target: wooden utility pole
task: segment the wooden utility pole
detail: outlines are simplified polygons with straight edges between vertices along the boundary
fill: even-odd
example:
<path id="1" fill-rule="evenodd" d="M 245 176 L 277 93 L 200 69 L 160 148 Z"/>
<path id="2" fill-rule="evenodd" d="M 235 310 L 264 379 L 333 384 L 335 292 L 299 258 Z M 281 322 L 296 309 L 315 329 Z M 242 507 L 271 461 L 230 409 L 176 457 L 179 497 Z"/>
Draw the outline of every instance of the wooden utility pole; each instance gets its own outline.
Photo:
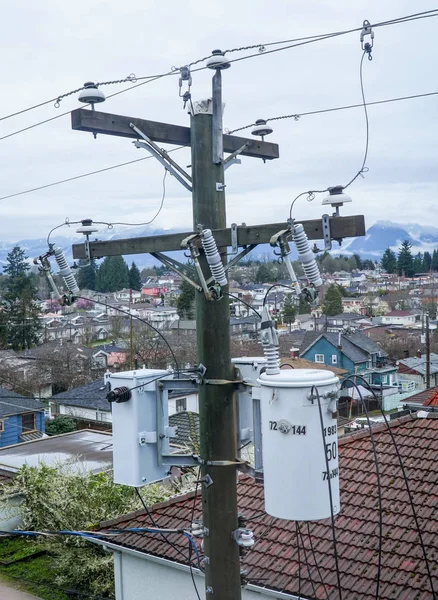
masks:
<path id="1" fill-rule="evenodd" d="M 425 333 L 426 345 L 426 389 L 430 389 L 430 336 L 429 319 L 429 315 L 426 311 L 425 318 L 425 325 L 426 329 Z"/>
<path id="2" fill-rule="evenodd" d="M 85 244 L 75 244 L 72 249 L 74 258 L 97 257 L 143 253 L 161 253 L 181 249 L 181 242 L 198 230 L 198 225 L 211 230 L 224 263 L 227 247 L 241 248 L 269 242 L 272 236 L 288 227 L 286 222 L 255 226 L 244 225 L 226 229 L 225 193 L 223 152 L 269 160 L 279 157 L 278 145 L 267 142 L 221 134 L 222 120 L 217 108 L 222 106 L 221 93 L 221 72 L 216 70 L 213 83 L 213 109 L 204 101 L 202 110 L 193 109 L 191 128 L 80 109 L 72 112 L 72 129 L 136 139 L 143 133 L 144 140 L 192 147 L 192 176 L 186 176 L 185 188 L 192 188 L 193 202 L 193 232 L 109 241 L 90 242 L 86 249 Z M 216 300 L 207 299 L 203 292 L 197 292 L 196 304 L 198 361 L 206 368 L 205 377 L 199 386 L 200 424 L 200 452 L 202 463 L 202 500 L 205 560 L 205 582 L 207 598 L 218 600 L 240 600 L 241 594 L 239 547 L 233 538 L 233 532 L 238 528 L 236 471 L 237 461 L 236 416 L 232 365 L 230 354 L 229 302 L 226 297 Z M 331 238 L 336 239 L 365 235 L 364 217 L 359 215 L 348 217 L 334 217 L 330 219 Z M 324 238 L 322 220 L 302 221 L 309 239 L 319 240 Z M 210 271 L 201 247 L 200 263 L 204 273 Z"/>
<path id="3" fill-rule="evenodd" d="M 203 524 L 209 533 L 204 539 L 204 550 L 208 560 L 205 571 L 207 596 L 219 600 L 238 600 L 241 596 L 239 547 L 232 537 L 232 532 L 238 528 L 236 466 L 203 466 L 202 475 L 211 478 L 212 484 L 203 486 L 202 496 L 203 504 Z M 191 117 L 193 196 L 193 226 L 195 232 L 199 223 L 205 228 L 217 229 L 226 227 L 225 190 L 216 191 L 216 183 L 224 183 L 224 173 L 223 164 L 214 164 L 212 153 L 212 114 L 197 114 Z M 200 453 L 203 461 L 235 461 L 237 456 L 234 389 L 232 384 L 208 385 L 199 386 L 200 448 Z M 230 350 L 230 324 L 229 303 L 226 297 L 219 301 L 209 301 L 199 292 L 196 298 L 196 321 L 198 361 L 207 367 L 208 379 L 232 381 L 233 377 Z M 208 265 L 203 255 L 201 265 L 208 273 Z"/>

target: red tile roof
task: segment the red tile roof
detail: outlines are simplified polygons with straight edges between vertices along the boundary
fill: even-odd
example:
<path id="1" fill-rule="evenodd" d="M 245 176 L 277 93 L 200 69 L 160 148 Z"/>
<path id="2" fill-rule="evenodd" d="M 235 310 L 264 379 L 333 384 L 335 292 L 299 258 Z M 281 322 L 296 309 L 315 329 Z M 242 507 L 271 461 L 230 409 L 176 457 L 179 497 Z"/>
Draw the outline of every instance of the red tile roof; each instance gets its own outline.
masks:
<path id="1" fill-rule="evenodd" d="M 248 525 L 254 532 L 256 543 L 242 560 L 248 579 L 259 586 L 297 595 L 300 575 L 302 596 L 313 599 L 338 598 L 337 584 L 330 519 L 300 524 L 299 545 L 298 551 L 295 522 L 273 518 L 264 513 L 263 486 L 247 476 L 242 476 L 238 485 L 239 509 L 248 519 Z M 343 598 L 371 600 L 375 598 L 378 551 L 378 499 L 376 473 L 369 430 L 339 439 L 341 499 L 341 513 L 335 518 L 335 525 L 342 592 Z M 383 512 L 383 545 L 381 582 L 379 596 L 380 600 L 431 600 L 431 589 L 408 495 L 397 456 L 386 426 L 373 428 L 378 456 L 381 480 Z M 438 419 L 407 416 L 391 422 L 390 427 L 398 446 L 405 468 L 432 574 L 434 589 L 438 593 L 438 460 Z M 114 543 L 180 562 L 186 562 L 177 551 L 187 553 L 186 540 L 180 535 L 169 536 L 176 550 L 157 536 L 148 534 L 123 534 L 112 539 Z M 194 498 L 191 493 L 153 507 L 153 516 L 161 528 L 189 527 Z M 150 523 L 143 510 L 100 525 L 124 527 L 148 527 Z M 196 499 L 195 519 L 200 517 L 200 496 Z"/>
<path id="2" fill-rule="evenodd" d="M 432 388 L 434 389 L 428 391 L 432 391 L 432 392 L 428 399 L 424 402 L 424 406 L 434 407 L 438 407 L 438 388 Z"/>
<path id="3" fill-rule="evenodd" d="M 422 391 L 416 394 L 405 399 L 404 403 L 415 403 L 421 405 L 425 405 L 431 396 L 438 393 L 438 386 L 436 386 Z M 435 406 L 438 406 L 436 403 Z"/>

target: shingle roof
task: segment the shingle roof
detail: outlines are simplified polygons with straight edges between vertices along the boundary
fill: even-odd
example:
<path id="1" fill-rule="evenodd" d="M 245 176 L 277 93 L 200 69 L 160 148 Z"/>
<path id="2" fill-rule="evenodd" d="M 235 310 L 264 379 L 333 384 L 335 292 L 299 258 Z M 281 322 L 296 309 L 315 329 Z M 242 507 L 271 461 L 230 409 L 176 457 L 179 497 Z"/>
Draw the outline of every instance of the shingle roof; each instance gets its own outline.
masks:
<path id="1" fill-rule="evenodd" d="M 399 360 L 399 365 L 402 367 L 398 369 L 400 373 L 407 372 L 403 367 L 405 367 L 409 370 L 424 375 L 426 374 L 426 354 L 424 354 L 420 357 L 412 357 L 401 360 Z M 438 373 L 438 354 L 432 352 L 430 355 L 430 373 L 434 374 Z"/>
<path id="2" fill-rule="evenodd" d="M 95 381 L 52 396 L 52 400 L 60 404 L 110 411 L 111 410 L 110 403 L 105 399 L 109 389 L 105 386 L 102 378 Z"/>
<path id="3" fill-rule="evenodd" d="M 42 411 L 44 410 L 44 405 L 39 401 L 32 398 L 27 398 L 10 390 L 0 387 L 0 417 L 4 417 L 10 415 L 22 414 L 27 412 Z"/>
<path id="4" fill-rule="evenodd" d="M 314 343 L 318 338 L 323 337 L 329 341 L 334 347 L 338 347 L 340 340 L 341 342 L 342 350 L 345 356 L 354 362 L 363 362 L 369 359 L 369 354 L 378 353 L 382 356 L 387 356 L 387 353 L 371 339 L 362 333 L 358 332 L 349 335 L 327 332 L 307 332 L 302 343 L 300 350 L 301 355 L 305 353 Z"/>
<path id="5" fill-rule="evenodd" d="M 171 443 L 172 445 L 176 445 L 180 447 L 186 447 L 196 453 L 199 453 L 199 414 L 189 411 L 182 411 L 169 416 L 169 425 L 172 427 L 176 426 L 178 428 L 176 438 L 172 438 Z"/>
<path id="6" fill-rule="evenodd" d="M 438 392 L 438 386 L 428 389 L 424 390 L 405 399 L 404 403 L 409 404 L 416 404 L 423 405 L 434 393 Z"/>
<path id="7" fill-rule="evenodd" d="M 238 487 L 239 510 L 248 518 L 248 527 L 255 532 L 256 542 L 242 560 L 242 567 L 248 571 L 247 577 L 258 585 L 287 594 L 297 594 L 300 574 L 302 596 L 308 598 L 338 598 L 337 584 L 330 519 L 300 525 L 299 552 L 297 546 L 296 522 L 272 518 L 264 512 L 263 486 L 246 476 L 241 476 Z M 376 473 L 369 431 L 362 431 L 339 440 L 341 499 L 341 512 L 335 519 L 335 526 L 342 595 L 349 600 L 375 600 L 379 533 Z M 431 590 L 417 530 L 399 462 L 386 426 L 373 428 L 379 461 L 382 492 L 383 517 L 382 567 L 379 599 L 384 600 L 402 599 L 431 600 Z M 434 588 L 438 593 L 437 553 L 436 537 L 438 529 L 437 497 L 438 493 L 438 419 L 406 417 L 391 422 L 390 427 L 403 461 L 431 569 Z M 151 512 L 161 528 L 188 527 L 194 502 L 192 493 L 155 506 Z M 130 533 L 113 537 L 113 543 L 179 562 L 181 557 L 176 550 L 155 535 Z M 143 510 L 100 524 L 102 528 L 114 525 L 121 527 L 148 527 L 150 522 Z M 180 551 L 186 550 L 186 541 L 180 534 L 168 536 Z M 200 517 L 201 499 L 199 493 L 196 500 L 195 519 Z"/>

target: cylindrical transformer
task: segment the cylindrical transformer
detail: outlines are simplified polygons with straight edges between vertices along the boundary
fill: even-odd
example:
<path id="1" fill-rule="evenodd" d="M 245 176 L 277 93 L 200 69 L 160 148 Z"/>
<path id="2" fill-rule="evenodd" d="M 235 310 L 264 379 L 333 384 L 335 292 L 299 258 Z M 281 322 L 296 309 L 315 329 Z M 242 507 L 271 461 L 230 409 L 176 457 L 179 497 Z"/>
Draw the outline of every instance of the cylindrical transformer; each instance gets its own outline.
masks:
<path id="1" fill-rule="evenodd" d="M 254 429 L 253 412 L 253 399 L 260 399 L 260 387 L 257 381 L 262 369 L 266 367 L 267 361 L 265 357 L 240 357 L 238 358 L 233 358 L 232 362 L 239 371 L 241 377 L 244 381 L 253 386 L 245 391 L 237 391 L 237 398 L 238 422 L 238 442 L 239 446 L 253 440 Z"/>
<path id="2" fill-rule="evenodd" d="M 327 518 L 340 512 L 337 419 L 337 398 L 339 386 L 339 379 L 330 372 L 325 370 L 287 369 L 276 375 L 261 374 L 258 380 L 261 386 L 261 401 L 265 511 L 275 517 L 299 521 L 308 521 Z M 318 399 L 312 391 L 314 385 L 319 393 L 323 424 L 321 428 Z"/>

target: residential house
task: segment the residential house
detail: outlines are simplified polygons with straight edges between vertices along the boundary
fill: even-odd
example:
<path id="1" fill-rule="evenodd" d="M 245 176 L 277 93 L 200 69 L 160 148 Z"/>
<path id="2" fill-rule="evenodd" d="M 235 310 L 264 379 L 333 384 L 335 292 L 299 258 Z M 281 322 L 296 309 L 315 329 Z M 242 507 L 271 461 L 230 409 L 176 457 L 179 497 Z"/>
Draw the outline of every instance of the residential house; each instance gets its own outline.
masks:
<path id="1" fill-rule="evenodd" d="M 438 418 L 414 418 L 410 415 L 373 428 L 371 439 L 369 430 L 362 430 L 339 439 L 339 467 L 341 490 L 341 510 L 334 520 L 333 529 L 329 519 L 302 524 L 272 517 L 265 512 L 263 484 L 243 474 L 238 481 L 238 510 L 245 519 L 246 525 L 254 534 L 255 544 L 241 555 L 241 566 L 246 583 L 242 589 L 242 600 L 284 600 L 336 598 L 371 600 L 375 598 L 429 600 L 438 593 L 438 579 L 435 569 L 436 532 L 438 528 L 436 501 L 438 494 L 438 466 L 435 441 L 438 436 Z M 186 538 L 179 532 L 163 538 L 150 533 L 126 533 L 91 540 L 114 554 L 116 600 L 130 600 L 142 597 L 158 597 L 162 600 L 193 598 L 194 594 L 192 576 L 200 590 L 206 585 L 197 561 L 190 570 Z M 202 519 L 202 496 L 198 489 L 154 506 L 148 512 L 141 510 L 100 524 L 99 530 L 149 527 L 152 518 L 159 526 L 178 531 L 189 526 L 193 519 Z M 197 551 L 202 561 L 203 556 L 202 543 L 196 538 Z M 373 447 L 377 453 L 380 477 L 376 478 L 376 468 Z M 401 467 L 400 456 L 408 458 Z M 384 524 L 380 530 L 380 514 Z"/>
<path id="2" fill-rule="evenodd" d="M 116 301 L 124 301 L 131 302 L 135 303 L 141 301 L 142 294 L 140 291 L 127 289 L 126 288 L 121 290 L 114 292 L 113 296 Z"/>
<path id="3" fill-rule="evenodd" d="M 260 325 L 261 319 L 255 315 L 242 318 L 237 318 L 231 317 L 230 320 L 231 335 L 237 338 L 251 340 L 258 340 L 258 333 L 260 329 Z"/>
<path id="4" fill-rule="evenodd" d="M 384 325 L 412 326 L 418 323 L 419 325 L 421 322 L 421 312 L 413 312 L 405 310 L 394 310 L 381 317 L 381 323 Z"/>
<path id="5" fill-rule="evenodd" d="M 176 436 L 177 437 L 171 438 L 170 443 L 171 447 L 185 450 L 199 455 L 199 416 L 197 412 L 185 411 L 181 411 L 169 416 L 169 427 L 177 427 Z"/>
<path id="6" fill-rule="evenodd" d="M 365 302 L 364 298 L 358 297 L 342 297 L 342 307 L 344 313 L 356 313 L 361 315 L 365 314 Z"/>
<path id="7" fill-rule="evenodd" d="M 0 386 L 0 447 L 11 446 L 22 442 L 40 438 L 44 433 L 44 405 L 39 401 L 32 398 L 28 398 Z"/>
<path id="8" fill-rule="evenodd" d="M 94 351 L 92 359 L 93 367 L 105 369 L 117 367 L 126 363 L 127 359 L 127 348 L 118 346 L 114 343 L 111 344 L 98 346 L 94 346 Z"/>
<path id="9" fill-rule="evenodd" d="M 351 312 L 347 312 L 332 316 L 321 317 L 325 319 L 325 329 L 329 332 L 337 332 L 343 330 L 347 328 L 356 329 L 363 327 L 365 325 L 371 326 L 373 324 L 365 319 L 364 319 L 363 315 Z"/>
<path id="10" fill-rule="evenodd" d="M 305 336 L 300 351 L 300 356 L 320 364 L 330 365 L 347 370 L 350 375 L 360 372 L 364 372 L 371 369 L 377 369 L 383 366 L 387 355 L 385 351 L 368 337 L 362 333 L 358 332 L 350 334 L 323 332 L 308 332 Z M 394 372 L 398 371 L 394 367 Z"/>
<path id="11" fill-rule="evenodd" d="M 405 380 L 414 381 L 419 389 L 423 389 L 426 388 L 426 354 L 422 354 L 419 352 L 417 356 L 403 359 L 398 361 L 398 371 L 401 377 Z M 434 386 L 438 385 L 438 354 L 434 353 L 430 353 L 430 385 Z"/>
<path id="12" fill-rule="evenodd" d="M 97 422 L 112 423 L 111 404 L 107 401 L 106 396 L 109 390 L 105 383 L 103 377 L 93 382 L 53 395 L 49 403 L 51 416 L 68 415 L 81 420 L 93 422 Z"/>
<path id="13" fill-rule="evenodd" d="M 107 400 L 108 388 L 105 384 L 105 379 L 101 378 L 93 382 L 53 395 L 49 402 L 51 418 L 60 415 L 69 415 L 77 419 L 90 422 L 108 423 L 112 424 L 112 418 L 111 405 Z M 183 390 L 171 390 L 168 395 L 168 414 L 170 415 L 184 411 L 195 412 L 199 412 L 198 394 L 191 389 Z"/>

